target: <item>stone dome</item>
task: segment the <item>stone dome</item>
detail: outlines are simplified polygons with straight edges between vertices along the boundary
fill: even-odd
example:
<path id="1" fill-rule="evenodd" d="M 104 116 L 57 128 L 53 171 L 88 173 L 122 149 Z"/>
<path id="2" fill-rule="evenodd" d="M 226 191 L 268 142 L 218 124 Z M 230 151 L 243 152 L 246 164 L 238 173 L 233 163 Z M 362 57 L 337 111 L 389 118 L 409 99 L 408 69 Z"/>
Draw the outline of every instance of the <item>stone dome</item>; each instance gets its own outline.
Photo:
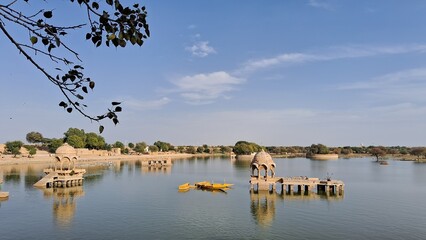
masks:
<path id="1" fill-rule="evenodd" d="M 58 148 L 57 147 L 56 154 L 59 155 L 65 155 L 72 156 L 76 155 L 76 151 L 74 147 L 70 146 L 68 143 L 64 143 L 63 145 Z"/>
<path id="2" fill-rule="evenodd" d="M 259 166 L 263 165 L 270 166 L 272 165 L 275 166 L 275 164 L 270 154 L 269 154 L 263 150 L 260 152 L 256 153 L 251 163 L 251 165 L 255 165 Z"/>

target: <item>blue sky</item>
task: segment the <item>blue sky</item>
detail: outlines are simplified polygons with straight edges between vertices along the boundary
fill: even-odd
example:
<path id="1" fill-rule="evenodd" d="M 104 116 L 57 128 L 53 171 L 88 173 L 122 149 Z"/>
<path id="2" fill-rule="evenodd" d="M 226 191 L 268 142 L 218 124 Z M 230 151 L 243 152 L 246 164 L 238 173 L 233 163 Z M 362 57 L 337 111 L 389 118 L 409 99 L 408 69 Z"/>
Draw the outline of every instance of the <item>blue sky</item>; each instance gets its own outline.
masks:
<path id="1" fill-rule="evenodd" d="M 253 141 L 263 145 L 308 145 L 320 142 L 329 146 L 392 145 L 425 146 L 426 125 L 426 1 L 377 1 L 305 0 L 283 1 L 189 1 L 145 1 L 152 35 L 142 47 L 112 48 L 95 48 L 81 36 L 71 36 L 76 50 L 80 51 L 86 74 L 96 80 L 95 92 L 87 97 L 88 113 L 98 114 L 108 107 L 111 101 L 122 101 L 124 112 L 119 116 L 120 124 L 114 127 L 110 122 L 104 122 L 105 131 L 103 135 L 109 143 L 118 140 L 126 143 L 144 141 L 150 144 L 157 140 L 167 141 L 175 145 L 232 145 L 239 140 Z M 97 132 L 98 125 L 74 113 L 68 114 L 57 105 L 63 100 L 61 94 L 46 80 L 0 35 L 2 82 L 0 89 L 0 142 L 25 139 L 26 132 L 39 131 L 46 137 L 61 137 L 69 127 L 81 128 L 88 132 Z M 54 7 L 56 12 L 78 10 L 64 0 Z M 70 19 L 68 13 L 65 22 L 80 23 L 81 15 L 76 14 Z M 32 4 L 43 6 L 47 3 Z"/>

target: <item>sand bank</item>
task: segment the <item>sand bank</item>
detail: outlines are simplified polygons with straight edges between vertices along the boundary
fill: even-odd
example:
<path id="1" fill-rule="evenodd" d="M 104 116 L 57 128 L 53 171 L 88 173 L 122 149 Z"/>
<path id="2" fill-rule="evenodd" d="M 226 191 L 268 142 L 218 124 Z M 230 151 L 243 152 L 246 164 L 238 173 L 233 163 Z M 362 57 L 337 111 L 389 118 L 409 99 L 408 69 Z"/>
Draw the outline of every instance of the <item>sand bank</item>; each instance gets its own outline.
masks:
<path id="1" fill-rule="evenodd" d="M 137 155 L 129 155 L 107 156 L 84 156 L 78 158 L 77 164 L 84 163 L 96 163 L 116 161 L 151 160 L 158 160 L 171 158 L 173 160 L 193 157 L 198 156 L 191 154 L 175 153 L 173 154 Z M 23 157 L 14 158 L 13 156 L 9 155 L 0 155 L 0 166 L 5 165 L 18 165 L 25 164 L 23 165 L 34 164 L 47 164 L 54 163 L 55 159 L 54 153 L 50 156 L 34 156 L 33 158 Z"/>

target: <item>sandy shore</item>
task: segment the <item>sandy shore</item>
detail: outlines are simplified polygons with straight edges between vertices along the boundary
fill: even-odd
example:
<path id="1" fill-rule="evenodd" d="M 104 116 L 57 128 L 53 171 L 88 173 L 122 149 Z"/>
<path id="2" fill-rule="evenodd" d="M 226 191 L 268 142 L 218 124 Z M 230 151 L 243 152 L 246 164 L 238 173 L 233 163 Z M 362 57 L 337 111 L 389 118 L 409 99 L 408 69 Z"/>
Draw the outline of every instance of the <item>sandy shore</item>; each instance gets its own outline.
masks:
<path id="1" fill-rule="evenodd" d="M 77 164 L 90 163 L 97 163 L 117 161 L 150 160 L 158 160 L 171 158 L 172 160 L 202 156 L 200 155 L 176 153 L 174 154 L 167 154 L 145 155 L 130 155 L 108 156 L 84 156 L 78 158 Z M 0 155 L 0 166 L 14 165 L 18 165 L 39 164 L 47 164 L 54 163 L 55 159 L 54 155 L 50 156 L 34 156 L 33 158 L 23 157 L 14 158 L 13 156 L 7 155 Z"/>

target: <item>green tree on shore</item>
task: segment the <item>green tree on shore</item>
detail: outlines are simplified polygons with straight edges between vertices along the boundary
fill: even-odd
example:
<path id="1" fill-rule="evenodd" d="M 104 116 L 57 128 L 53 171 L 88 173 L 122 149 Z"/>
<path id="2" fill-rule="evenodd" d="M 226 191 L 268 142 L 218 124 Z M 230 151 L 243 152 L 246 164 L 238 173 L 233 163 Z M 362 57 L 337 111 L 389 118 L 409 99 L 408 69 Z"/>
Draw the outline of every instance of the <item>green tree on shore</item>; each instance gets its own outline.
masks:
<path id="1" fill-rule="evenodd" d="M 103 149 L 105 145 L 105 141 L 103 137 L 95 133 L 91 132 L 86 134 L 86 145 L 85 147 L 89 149 Z M 124 148 L 124 145 L 123 146 Z"/>
<path id="2" fill-rule="evenodd" d="M 35 146 L 31 145 L 24 145 L 24 146 L 28 151 L 29 155 L 32 157 L 36 154 L 37 150 L 37 148 Z"/>
<path id="3" fill-rule="evenodd" d="M 410 154 L 415 156 L 419 159 L 422 157 L 420 156 L 425 156 L 426 158 L 426 148 L 424 147 L 414 147 L 410 150 Z"/>
<path id="4" fill-rule="evenodd" d="M 145 153 L 145 152 L 147 145 L 145 142 L 139 142 L 138 144 L 137 142 L 134 148 L 134 151 L 140 153 Z"/>
<path id="5" fill-rule="evenodd" d="M 159 150 L 159 149 L 156 145 L 153 145 L 149 146 L 149 151 L 152 152 L 158 152 Z"/>
<path id="6" fill-rule="evenodd" d="M 156 141 L 153 145 L 157 146 L 159 150 L 159 151 L 164 152 L 166 152 L 170 150 L 172 150 L 175 148 L 169 143 L 160 141 Z"/>
<path id="7" fill-rule="evenodd" d="M 238 141 L 235 145 L 233 149 L 234 153 L 238 155 L 249 155 L 253 153 L 258 152 L 262 150 L 262 147 L 255 143 L 244 141 Z"/>
<path id="8" fill-rule="evenodd" d="M 59 148 L 64 143 L 63 139 L 61 139 L 53 138 L 52 140 L 51 138 L 47 144 L 49 153 L 50 152 L 51 153 L 55 153 L 57 148 Z"/>
<path id="9" fill-rule="evenodd" d="M 198 151 L 197 150 L 194 146 L 190 146 L 186 148 L 185 152 L 189 154 L 194 154 Z"/>
<path id="10" fill-rule="evenodd" d="M 384 148 L 382 147 L 372 147 L 371 149 L 370 147 L 369 153 L 376 158 L 377 163 L 378 162 L 380 157 L 382 157 L 386 155 L 386 152 Z"/>
<path id="11" fill-rule="evenodd" d="M 9 141 L 11 142 L 6 142 L 6 151 L 9 152 L 16 157 L 17 155 L 21 154 L 20 150 L 23 145 L 23 142 L 21 141 Z"/>
<path id="12" fill-rule="evenodd" d="M 125 146 L 122 142 L 118 141 L 116 141 L 113 145 L 112 143 L 112 147 L 115 148 L 120 148 L 122 153 L 124 153 L 125 147 Z"/>
<path id="13" fill-rule="evenodd" d="M 72 135 L 67 138 L 67 143 L 70 145 L 75 148 L 84 148 L 86 144 L 85 143 L 85 142 L 80 136 L 76 135 Z"/>
<path id="14" fill-rule="evenodd" d="M 37 132 L 33 132 L 35 131 L 28 133 L 27 132 L 26 139 L 28 143 L 42 143 L 44 138 L 43 137 L 41 133 Z"/>

